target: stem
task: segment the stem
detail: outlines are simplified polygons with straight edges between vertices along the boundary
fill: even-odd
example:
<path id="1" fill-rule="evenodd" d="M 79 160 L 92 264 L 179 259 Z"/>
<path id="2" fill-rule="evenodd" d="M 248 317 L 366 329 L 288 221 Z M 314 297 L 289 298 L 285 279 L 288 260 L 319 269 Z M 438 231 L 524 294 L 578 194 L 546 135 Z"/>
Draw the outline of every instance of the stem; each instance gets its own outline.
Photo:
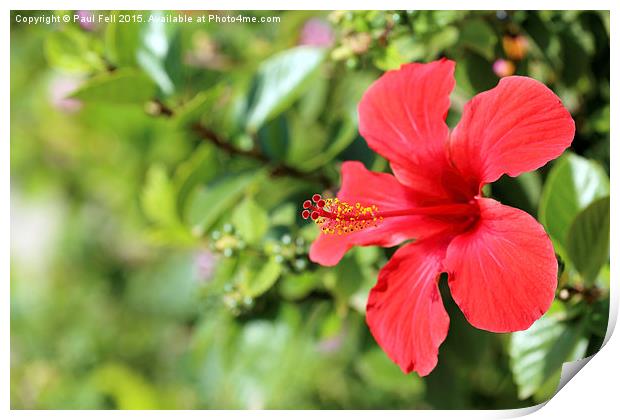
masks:
<path id="1" fill-rule="evenodd" d="M 331 181 L 323 174 L 317 171 L 306 173 L 284 163 L 272 163 L 270 158 L 259 150 L 255 148 L 250 150 L 240 149 L 214 131 L 199 122 L 195 122 L 190 126 L 193 132 L 203 139 L 210 142 L 218 148 L 232 155 L 241 156 L 274 166 L 271 172 L 271 176 L 287 176 L 310 182 L 320 183 L 325 189 L 331 187 Z M 153 101 L 157 108 L 156 114 L 168 117 L 174 116 L 174 111 L 158 100 Z"/>
<path id="2" fill-rule="evenodd" d="M 602 291 L 598 287 L 594 286 L 588 287 L 578 286 L 568 286 L 561 289 L 558 293 L 558 297 L 563 301 L 567 301 L 571 298 L 576 295 L 580 295 L 586 302 L 586 303 L 591 304 L 598 300 L 602 295 Z"/>

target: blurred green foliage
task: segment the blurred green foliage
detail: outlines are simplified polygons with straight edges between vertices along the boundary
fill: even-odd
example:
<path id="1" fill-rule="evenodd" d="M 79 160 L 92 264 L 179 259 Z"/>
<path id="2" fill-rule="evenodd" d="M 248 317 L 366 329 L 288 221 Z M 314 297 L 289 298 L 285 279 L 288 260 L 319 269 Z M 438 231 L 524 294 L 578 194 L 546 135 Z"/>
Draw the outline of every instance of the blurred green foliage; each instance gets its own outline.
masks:
<path id="1" fill-rule="evenodd" d="M 562 364 L 599 350 L 606 331 L 609 302 L 609 12 L 584 11 L 504 12 L 431 11 L 243 12 L 247 16 L 280 16 L 280 23 L 182 24 L 148 23 L 148 17 L 164 13 L 93 12 L 144 17 L 144 23 L 21 25 L 13 18 L 42 12 L 12 12 L 11 43 L 11 406 L 15 408 L 514 408 L 546 400 L 555 392 Z M 576 120 L 577 133 L 570 152 L 539 171 L 497 181 L 488 191 L 493 197 L 536 215 L 553 238 L 561 268 L 557 298 L 551 310 L 526 332 L 496 335 L 470 327 L 444 289 L 444 300 L 452 321 L 449 336 L 441 348 L 438 367 L 426 378 L 402 374 L 373 341 L 364 322 L 366 296 L 392 251 L 371 247 L 352 250 L 334 269 L 316 266 L 307 259 L 308 247 L 318 231 L 298 218 L 299 203 L 313 193 L 337 191 L 339 162 L 358 159 L 374 170 L 388 171 L 385 160 L 371 153 L 357 132 L 357 103 L 365 89 L 384 71 L 410 61 L 427 61 L 445 56 L 457 61 L 457 84 L 448 121 L 453 127 L 469 97 L 496 84 L 499 76 L 514 73 L 535 77 L 557 92 Z"/>

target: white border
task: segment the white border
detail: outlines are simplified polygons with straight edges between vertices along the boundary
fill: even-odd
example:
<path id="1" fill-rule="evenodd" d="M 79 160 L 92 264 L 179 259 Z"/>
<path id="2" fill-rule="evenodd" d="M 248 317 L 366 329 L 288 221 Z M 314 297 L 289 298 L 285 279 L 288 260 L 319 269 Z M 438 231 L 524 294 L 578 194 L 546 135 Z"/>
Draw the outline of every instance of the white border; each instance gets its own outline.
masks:
<path id="1" fill-rule="evenodd" d="M 7 11 L 11 9 L 28 10 L 46 9 L 57 10 L 91 9 L 96 10 L 246 10 L 372 10 L 378 9 L 393 10 L 406 10 L 410 9 L 429 10 L 453 9 L 458 10 L 496 10 L 500 9 L 513 10 L 614 10 L 613 2 L 609 0 L 591 0 L 587 2 L 582 2 L 571 0 L 523 0 L 516 4 L 510 1 L 473 0 L 468 2 L 452 0 L 418 1 L 406 0 L 384 0 L 379 3 L 366 0 L 314 0 L 306 2 L 293 2 L 285 0 L 266 0 L 262 1 L 240 0 L 213 0 L 209 1 L 187 0 L 172 1 L 168 0 L 62 0 L 53 2 L 42 0 L 26 0 L 14 5 L 3 4 Z"/>
<path id="2" fill-rule="evenodd" d="M 522 1 L 518 3 L 506 1 L 471 0 L 466 2 L 448 1 L 419 1 L 387 0 L 377 3 L 366 1 L 314 0 L 305 3 L 280 0 L 265 0 L 260 2 L 224 0 L 210 1 L 173 1 L 152 0 L 148 1 L 110 0 L 77 1 L 69 0 L 52 2 L 41 0 L 31 0 L 12 5 L 14 9 L 50 9 L 65 10 L 88 9 L 100 10 L 117 9 L 158 10 L 200 10 L 204 9 L 219 10 L 354 9 L 376 9 L 379 5 L 385 9 L 480 9 L 485 10 L 508 9 L 556 9 L 560 10 L 581 9 L 594 9 L 611 10 L 611 27 L 615 29 L 617 22 L 617 9 L 611 1 L 592 0 L 585 2 L 552 0 Z M 378 415 L 387 415 L 397 418 L 490 418 L 501 418 L 521 416 L 535 411 L 530 418 L 608 418 L 610 413 L 617 412 L 617 383 L 620 372 L 620 338 L 608 335 L 608 341 L 601 351 L 553 398 L 545 405 L 519 410 L 489 411 L 384 411 L 323 411 L 318 413 L 322 417 L 374 418 Z M 1 350 L 3 358 L 0 388 L 3 405 L 7 411 L 10 407 L 10 349 L 9 345 L 10 307 L 9 269 L 10 259 L 10 212 L 9 207 L 10 185 L 10 141 L 9 112 L 10 108 L 9 41 L 10 32 L 9 5 L 4 1 L 5 17 L 1 22 L 2 44 L 2 92 L 3 105 L 0 126 L 4 135 L 0 155 L 1 185 L 2 192 L 0 229 L 3 233 L 0 266 L 4 273 L 2 286 L 3 298 L 1 316 L 3 336 Z M 236 418 L 247 414 L 257 418 L 313 418 L 317 413 L 311 412 L 268 411 L 240 412 L 236 411 L 128 412 L 90 411 L 86 413 L 78 411 L 11 411 L 12 416 L 23 418 L 47 416 L 54 418 L 75 418 L 87 415 L 95 418 L 124 417 L 152 419 L 171 416 L 192 417 L 216 416 L 220 418 Z M 613 95 L 611 110 L 611 191 L 611 258 L 613 262 L 618 254 L 619 229 L 615 217 L 619 213 L 617 172 L 615 168 L 619 147 L 616 132 L 618 118 L 617 97 Z M 619 293 L 615 276 L 615 263 L 612 263 L 612 274 L 610 326 L 616 325 Z M 611 74 L 616 74 L 618 57 L 617 50 L 611 42 Z M 617 80 L 612 77 L 611 92 L 617 92 Z"/>

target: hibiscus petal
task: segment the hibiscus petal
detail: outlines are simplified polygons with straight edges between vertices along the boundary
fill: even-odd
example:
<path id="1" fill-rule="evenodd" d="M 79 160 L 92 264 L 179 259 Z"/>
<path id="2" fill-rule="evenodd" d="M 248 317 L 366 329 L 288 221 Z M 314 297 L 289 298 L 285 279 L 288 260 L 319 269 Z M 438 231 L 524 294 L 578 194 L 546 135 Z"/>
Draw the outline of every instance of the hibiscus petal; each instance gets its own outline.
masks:
<path id="1" fill-rule="evenodd" d="M 479 199 L 481 215 L 479 221 L 470 231 L 454 238 L 448 247 L 444 267 L 449 274 L 449 284 L 453 298 L 471 324 L 478 328 L 494 332 L 510 332 L 526 329 L 544 313 L 552 303 L 557 285 L 557 263 L 552 243 L 541 225 L 530 215 L 520 210 L 503 205 L 492 199 Z"/>
<path id="2" fill-rule="evenodd" d="M 392 168 L 399 181 L 406 184 L 417 191 L 430 196 L 440 196 L 443 190 L 442 175 L 443 169 L 449 167 L 444 148 L 450 132 L 445 121 L 450 105 L 449 96 L 455 85 L 453 61 L 444 59 L 426 64 L 415 63 L 404 65 L 398 70 L 389 71 L 372 84 L 365 93 L 359 105 L 359 131 L 372 149 L 389 160 Z"/>
<path id="3" fill-rule="evenodd" d="M 495 88 L 477 95 L 466 104 L 462 118 L 450 137 L 449 148 L 450 159 L 463 174 L 477 178 L 482 183 L 489 183 L 495 181 L 504 173 L 513 176 L 539 168 L 549 161 L 558 157 L 572 142 L 575 130 L 574 121 L 557 96 L 542 83 L 527 77 L 514 76 L 503 78 Z"/>
<path id="4" fill-rule="evenodd" d="M 449 318 L 444 308 L 438 286 L 438 278 L 440 274 L 442 261 L 447 244 L 429 240 L 412 243 L 400 248 L 380 272 L 377 284 L 371 291 L 368 299 L 366 320 L 376 341 L 393 361 L 398 364 L 403 372 L 408 373 L 415 370 L 421 377 L 429 374 L 437 364 L 439 346 L 445 340 L 449 326 Z"/>
<path id="5" fill-rule="evenodd" d="M 311 260 L 320 264 L 328 266 L 337 264 L 346 252 L 354 245 L 377 245 L 387 247 L 394 246 L 406 240 L 431 234 L 448 227 L 447 222 L 420 216 L 413 215 L 387 218 L 376 227 L 370 227 L 363 230 L 343 235 L 321 233 L 311 246 L 309 255 Z M 416 207 L 414 192 L 401 184 L 391 174 L 368 171 L 361 162 L 349 161 L 342 164 L 342 186 L 337 196 L 341 200 L 353 204 L 358 202 L 365 206 L 376 205 L 380 211 L 393 210 L 401 210 Z"/>

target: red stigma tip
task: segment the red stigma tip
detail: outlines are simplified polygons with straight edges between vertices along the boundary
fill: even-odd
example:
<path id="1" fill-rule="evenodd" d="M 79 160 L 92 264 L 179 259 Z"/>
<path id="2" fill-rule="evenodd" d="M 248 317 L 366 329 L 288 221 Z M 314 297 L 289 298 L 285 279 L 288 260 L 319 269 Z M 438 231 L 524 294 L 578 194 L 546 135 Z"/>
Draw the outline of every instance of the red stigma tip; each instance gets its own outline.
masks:
<path id="1" fill-rule="evenodd" d="M 301 214 L 303 218 L 304 219 L 308 219 L 309 215 L 310 217 L 310 212 L 307 210 L 303 210 Z"/>
<path id="2" fill-rule="evenodd" d="M 319 216 L 319 213 L 315 211 L 314 210 L 311 214 L 312 221 L 313 220 L 317 220 Z"/>
<path id="3" fill-rule="evenodd" d="M 325 204 L 325 200 L 321 199 L 317 202 L 317 206 L 320 208 L 323 208 L 324 207 L 326 203 Z"/>
<path id="4" fill-rule="evenodd" d="M 320 199 L 321 201 L 321 195 L 317 194 L 314 194 L 312 197 L 312 201 L 316 202 L 315 203 L 319 201 Z"/>
<path id="5" fill-rule="evenodd" d="M 303 204 L 303 208 L 305 209 L 309 209 L 312 205 L 312 202 L 309 200 L 305 200 Z"/>

